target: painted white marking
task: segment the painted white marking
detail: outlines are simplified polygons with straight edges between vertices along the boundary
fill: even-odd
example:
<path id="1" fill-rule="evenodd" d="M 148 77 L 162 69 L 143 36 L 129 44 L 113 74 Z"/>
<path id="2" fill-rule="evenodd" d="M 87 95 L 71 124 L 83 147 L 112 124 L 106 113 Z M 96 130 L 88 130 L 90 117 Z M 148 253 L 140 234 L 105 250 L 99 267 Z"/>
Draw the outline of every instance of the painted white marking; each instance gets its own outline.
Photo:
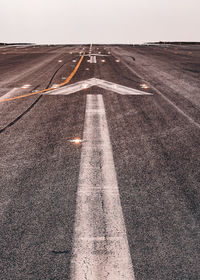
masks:
<path id="1" fill-rule="evenodd" d="M 72 84 L 73 85 L 65 86 L 63 87 L 48 93 L 49 95 L 68 95 L 74 93 L 83 89 L 89 88 L 93 86 L 97 86 L 104 89 L 115 92 L 122 95 L 153 95 L 150 93 L 131 88 L 117 84 L 103 80 L 94 78 L 92 78 L 90 79 Z M 47 94 L 47 93 L 45 94 L 46 96 Z"/>
<path id="2" fill-rule="evenodd" d="M 93 53 L 89 52 L 91 53 L 84 55 L 86 56 L 90 56 L 93 55 L 91 56 L 101 57 L 110 56 L 106 54 L 103 54 Z"/>
<path id="3" fill-rule="evenodd" d="M 16 93 L 19 92 L 20 89 L 18 88 L 14 88 L 8 92 L 2 96 L 1 95 L 0 100 L 3 99 L 11 98 L 12 97 L 16 96 Z"/>
<path id="4" fill-rule="evenodd" d="M 30 84 L 26 84 L 24 85 L 20 88 L 25 89 L 30 88 L 32 86 Z"/>
<path id="5" fill-rule="evenodd" d="M 83 143 L 78 187 L 76 217 L 74 235 L 74 242 L 73 255 L 71 263 L 71 279 L 74 280 L 134 280 L 134 276 L 124 220 L 121 205 L 115 169 L 105 110 L 102 95 L 87 95 L 84 131 L 84 138 L 87 141 Z"/>
<path id="6" fill-rule="evenodd" d="M 92 43 L 90 44 L 89 53 L 89 57 L 91 57 L 92 47 Z"/>
<path id="7" fill-rule="evenodd" d="M 56 88 L 60 85 L 58 84 L 54 84 L 53 83 L 52 88 Z"/>
<path id="8" fill-rule="evenodd" d="M 97 63 L 96 56 L 92 55 L 91 55 L 90 59 L 90 63 Z"/>
<path id="9" fill-rule="evenodd" d="M 90 87 L 90 85 L 86 83 L 83 83 L 82 85 L 82 89 L 86 89 Z"/>

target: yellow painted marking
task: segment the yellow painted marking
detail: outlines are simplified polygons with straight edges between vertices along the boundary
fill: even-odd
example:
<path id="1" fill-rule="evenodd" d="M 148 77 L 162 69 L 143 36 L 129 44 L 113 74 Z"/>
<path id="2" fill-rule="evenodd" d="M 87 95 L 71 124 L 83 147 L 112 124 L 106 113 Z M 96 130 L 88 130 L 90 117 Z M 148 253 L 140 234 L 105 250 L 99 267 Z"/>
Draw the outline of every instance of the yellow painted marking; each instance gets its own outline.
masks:
<path id="1" fill-rule="evenodd" d="M 40 91 L 29 93 L 23 95 L 10 98 L 0 100 L 0 103 L 9 101 L 23 98 L 38 94 L 43 93 L 45 93 L 52 90 L 56 90 L 55 89 L 54 87 L 50 87 L 52 88 L 48 88 Z M 81 57 L 74 70 L 73 71 L 64 82 L 59 84 L 56 88 L 56 89 L 65 85 L 69 83 L 76 73 L 77 72 L 80 65 L 84 57 L 85 53 L 81 56 Z"/>

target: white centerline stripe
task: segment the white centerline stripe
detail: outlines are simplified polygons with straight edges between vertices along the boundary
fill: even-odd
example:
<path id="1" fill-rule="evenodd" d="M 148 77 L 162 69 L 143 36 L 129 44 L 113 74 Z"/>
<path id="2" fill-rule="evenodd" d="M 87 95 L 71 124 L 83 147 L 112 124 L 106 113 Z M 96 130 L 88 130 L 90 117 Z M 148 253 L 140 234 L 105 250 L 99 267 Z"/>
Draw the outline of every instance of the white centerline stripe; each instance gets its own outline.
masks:
<path id="1" fill-rule="evenodd" d="M 121 205 L 115 169 L 105 110 L 102 95 L 87 95 L 84 131 L 83 139 L 86 139 L 82 147 L 81 162 L 78 187 L 76 217 L 74 235 L 74 242 L 73 255 L 71 265 L 71 280 L 81 280 L 85 279 L 90 280 L 135 280 L 134 276 L 127 238 L 124 220 Z"/>

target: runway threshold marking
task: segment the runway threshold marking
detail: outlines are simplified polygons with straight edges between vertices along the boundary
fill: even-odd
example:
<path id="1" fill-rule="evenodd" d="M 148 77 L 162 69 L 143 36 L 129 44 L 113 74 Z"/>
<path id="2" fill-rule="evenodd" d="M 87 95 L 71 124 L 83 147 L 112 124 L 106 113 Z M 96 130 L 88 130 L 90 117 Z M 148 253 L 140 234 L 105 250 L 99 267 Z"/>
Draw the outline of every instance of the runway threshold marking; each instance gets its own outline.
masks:
<path id="1" fill-rule="evenodd" d="M 82 149 L 78 188 L 77 196 L 73 254 L 71 264 L 71 280 L 77 280 L 83 279 L 92 280 L 135 280 L 134 275 L 124 221 L 121 205 L 117 180 L 112 151 L 103 99 L 102 95 L 87 95 L 84 130 L 83 137 L 85 140 L 82 145 Z"/>
<path id="2" fill-rule="evenodd" d="M 49 88 L 48 88 L 40 91 L 28 93 L 23 95 L 13 97 L 9 98 L 6 98 L 0 99 L 0 103 L 14 100 L 23 98 L 38 94 L 43 93 L 43 94 L 52 90 L 55 90 L 55 88 L 53 87 Z M 78 70 L 81 63 L 85 55 L 85 52 L 81 57 L 75 68 L 72 72 L 67 78 L 66 80 L 57 86 L 57 88 L 61 87 L 69 83 L 70 81 L 74 76 Z"/>

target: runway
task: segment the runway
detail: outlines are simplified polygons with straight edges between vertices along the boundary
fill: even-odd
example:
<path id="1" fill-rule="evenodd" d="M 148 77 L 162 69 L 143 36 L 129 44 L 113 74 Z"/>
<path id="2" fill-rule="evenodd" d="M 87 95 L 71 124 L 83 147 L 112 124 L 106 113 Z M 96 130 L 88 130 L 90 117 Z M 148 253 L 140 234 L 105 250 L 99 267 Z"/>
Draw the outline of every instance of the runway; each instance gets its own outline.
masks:
<path id="1" fill-rule="evenodd" d="M 200 148 L 200 79 L 200 45 L 92 45 L 22 46 L 0 46 L 0 179 L 0 279 L 6 280 L 47 279 L 143 280 L 200 279 L 200 189 Z"/>

